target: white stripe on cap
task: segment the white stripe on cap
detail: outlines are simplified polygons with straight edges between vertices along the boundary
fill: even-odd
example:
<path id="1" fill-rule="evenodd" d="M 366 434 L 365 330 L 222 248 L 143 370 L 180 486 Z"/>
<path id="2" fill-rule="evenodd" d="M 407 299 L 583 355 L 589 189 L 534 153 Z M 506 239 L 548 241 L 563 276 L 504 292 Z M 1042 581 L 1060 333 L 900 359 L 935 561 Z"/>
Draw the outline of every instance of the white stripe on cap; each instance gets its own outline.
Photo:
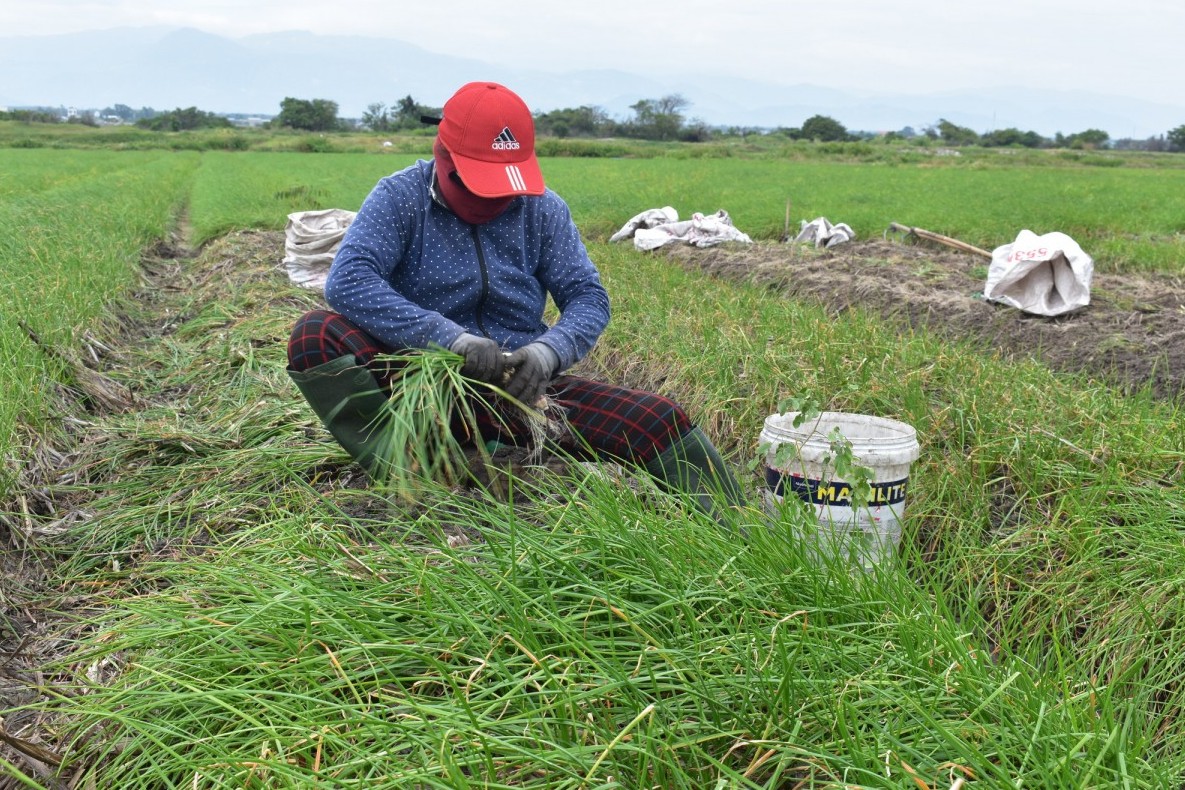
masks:
<path id="1" fill-rule="evenodd" d="M 505 169 L 512 188 L 517 191 L 526 191 L 526 185 L 520 170 L 516 165 L 507 165 Z"/>

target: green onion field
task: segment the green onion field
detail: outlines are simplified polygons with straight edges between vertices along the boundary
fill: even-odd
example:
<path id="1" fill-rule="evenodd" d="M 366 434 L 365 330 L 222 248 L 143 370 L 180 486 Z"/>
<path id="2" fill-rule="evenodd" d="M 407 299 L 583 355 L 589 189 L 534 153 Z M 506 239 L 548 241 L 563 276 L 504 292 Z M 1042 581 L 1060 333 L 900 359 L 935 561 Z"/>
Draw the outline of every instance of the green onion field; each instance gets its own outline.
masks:
<path id="1" fill-rule="evenodd" d="M 992 250 L 1024 229 L 1067 232 L 1094 256 L 1097 272 L 1178 284 L 1185 273 L 1185 158 L 1096 152 L 970 152 L 961 157 L 853 146 L 612 148 L 613 155 L 544 156 L 544 177 L 569 203 L 613 301 L 613 322 L 582 371 L 676 397 L 732 463 L 754 505 L 719 523 L 625 471 L 585 467 L 531 476 L 502 496 L 431 486 L 412 505 L 366 479 L 318 422 L 284 372 L 289 327 L 321 295 L 290 284 L 281 266 L 287 214 L 321 207 L 356 210 L 378 178 L 428 155 L 424 137 L 383 150 L 345 139 L 308 152 L 293 143 L 155 148 L 137 136 L 75 147 L 53 139 L 0 152 L 0 788 L 925 788 L 1180 788 L 1185 781 L 1185 424 L 1181 398 L 1000 353 L 992 346 L 782 295 L 772 284 L 708 274 L 676 257 L 607 241 L 635 213 L 670 204 L 684 217 L 723 209 L 763 250 L 777 252 L 788 224 L 823 216 L 855 227 L 860 245 L 901 221 Z M 758 438 L 765 417 L 790 401 L 908 421 L 919 437 L 898 559 L 868 574 L 809 556 L 795 534 L 809 524 L 799 508 L 772 515 L 761 508 Z"/>

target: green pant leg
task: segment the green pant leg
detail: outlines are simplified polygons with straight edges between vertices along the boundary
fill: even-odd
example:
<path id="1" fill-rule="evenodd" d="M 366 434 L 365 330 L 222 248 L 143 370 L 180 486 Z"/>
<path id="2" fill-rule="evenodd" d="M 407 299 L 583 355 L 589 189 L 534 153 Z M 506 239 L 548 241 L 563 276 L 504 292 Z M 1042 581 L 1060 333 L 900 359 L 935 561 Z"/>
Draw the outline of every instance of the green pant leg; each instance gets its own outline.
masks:
<path id="1" fill-rule="evenodd" d="M 352 356 L 347 355 L 304 371 L 288 370 L 289 375 L 314 411 L 336 440 L 356 461 L 371 472 L 379 442 L 377 429 L 380 425 L 379 419 L 387 407 L 388 394 L 381 389 L 370 370 L 357 364 Z"/>
<path id="2" fill-rule="evenodd" d="M 645 467 L 650 474 L 670 488 L 683 492 L 693 497 L 702 510 L 713 515 L 718 515 L 716 504 L 718 498 L 728 506 L 740 506 L 744 504 L 743 494 L 735 478 L 708 437 L 700 428 L 695 427 L 659 456 L 647 463 Z"/>

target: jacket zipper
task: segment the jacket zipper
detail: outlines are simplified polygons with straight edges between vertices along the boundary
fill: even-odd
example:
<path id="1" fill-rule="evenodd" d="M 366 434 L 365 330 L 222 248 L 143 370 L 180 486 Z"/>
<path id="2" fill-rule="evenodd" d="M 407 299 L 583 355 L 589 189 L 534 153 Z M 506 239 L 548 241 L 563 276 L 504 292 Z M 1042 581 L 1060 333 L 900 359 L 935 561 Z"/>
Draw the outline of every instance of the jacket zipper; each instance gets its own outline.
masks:
<path id="1" fill-rule="evenodd" d="M 471 225 L 471 231 L 475 244 L 478 262 L 482 280 L 482 289 L 476 309 L 476 320 L 481 333 L 487 337 L 491 337 L 484 324 L 483 317 L 484 306 L 489 294 L 489 278 L 477 225 Z"/>

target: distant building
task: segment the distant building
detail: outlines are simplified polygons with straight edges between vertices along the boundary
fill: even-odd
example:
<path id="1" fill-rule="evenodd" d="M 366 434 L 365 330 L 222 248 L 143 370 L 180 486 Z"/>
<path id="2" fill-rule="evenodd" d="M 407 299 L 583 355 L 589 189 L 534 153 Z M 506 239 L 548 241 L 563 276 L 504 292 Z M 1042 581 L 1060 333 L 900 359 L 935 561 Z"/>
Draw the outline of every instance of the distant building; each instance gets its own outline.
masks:
<path id="1" fill-rule="evenodd" d="M 262 116 L 235 114 L 227 114 L 225 117 L 234 125 L 239 127 L 256 128 L 263 126 L 272 120 L 271 116 Z"/>

